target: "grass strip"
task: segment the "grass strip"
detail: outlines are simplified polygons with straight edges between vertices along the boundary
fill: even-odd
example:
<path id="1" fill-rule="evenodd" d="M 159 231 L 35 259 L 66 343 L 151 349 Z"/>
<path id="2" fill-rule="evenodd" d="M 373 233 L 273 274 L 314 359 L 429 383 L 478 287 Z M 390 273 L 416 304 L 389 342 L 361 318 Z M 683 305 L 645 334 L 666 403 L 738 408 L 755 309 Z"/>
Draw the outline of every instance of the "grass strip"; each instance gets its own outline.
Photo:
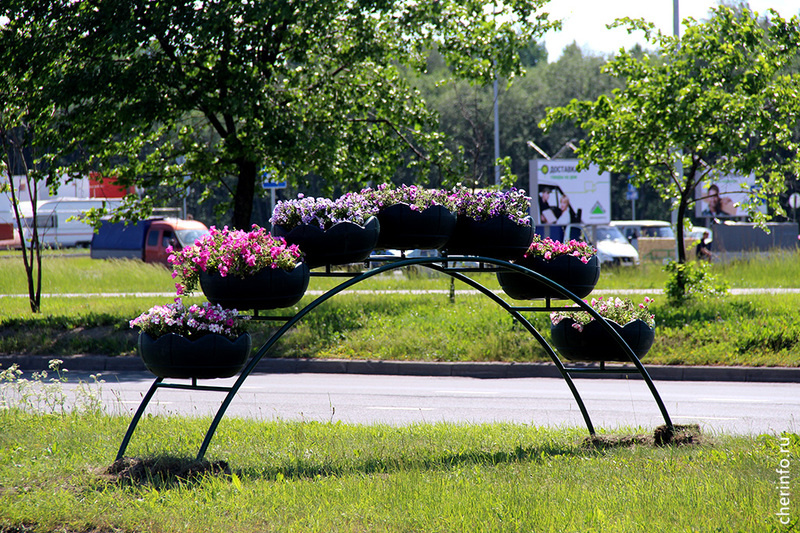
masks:
<path id="1" fill-rule="evenodd" d="M 549 361 L 547 354 L 531 335 L 507 314 L 482 296 L 458 296 L 453 304 L 446 295 L 380 295 L 360 294 L 337 296 L 311 312 L 277 343 L 267 357 L 298 357 L 391 360 L 461 361 Z M 800 294 L 789 294 L 778 296 L 760 295 L 731 295 L 724 299 L 689 304 L 680 308 L 669 307 L 659 298 L 652 307 L 656 315 L 656 339 L 653 347 L 643 361 L 647 364 L 694 365 L 800 366 L 800 325 L 792 318 L 800 304 Z M 65 299 L 52 305 L 58 313 L 31 315 L 4 308 L 0 313 L 0 354 L 59 356 L 91 354 L 134 357 L 137 333 L 129 328 L 128 321 L 156 303 L 164 303 L 164 299 L 126 297 L 101 299 Z M 255 348 L 262 345 L 269 337 L 275 326 L 254 322 L 251 326 Z M 549 338 L 549 318 L 545 312 L 529 315 L 535 327 Z M 299 305 L 308 303 L 311 297 L 306 297 Z M 290 309 L 279 311 L 290 316 Z"/>
<path id="2" fill-rule="evenodd" d="M 128 419 L 97 413 L 35 415 L 13 409 L 0 411 L 0 531 L 166 531 L 207 532 L 298 531 L 309 532 L 354 531 L 630 531 L 781 531 L 777 468 L 783 458 L 796 465 L 800 448 L 800 436 L 791 434 L 751 437 L 703 436 L 700 445 L 657 446 L 621 439 L 626 445 L 603 447 L 587 445 L 582 430 L 548 429 L 513 424 L 424 424 L 402 427 L 349 425 L 338 423 L 224 420 L 212 444 L 208 458 L 218 468 L 192 471 L 190 457 L 195 451 L 208 419 L 151 416 L 143 419 L 129 453 L 143 464 L 174 465 L 166 469 L 139 469 L 145 475 L 123 476 L 109 467 Z M 797 509 L 792 519 L 797 527 Z"/>
<path id="3" fill-rule="evenodd" d="M 546 353 L 523 328 L 484 296 L 458 294 L 452 303 L 449 298 L 450 278 L 414 270 L 377 276 L 358 285 L 357 289 L 439 291 L 431 294 L 340 294 L 312 312 L 275 346 L 269 357 L 295 357 L 446 361 L 549 361 Z M 800 366 L 800 326 L 792 318 L 800 304 L 800 295 L 795 294 L 765 295 L 731 295 L 722 299 L 694 302 L 679 308 L 668 307 L 661 296 L 653 306 L 657 327 L 655 344 L 643 361 L 648 364 L 701 365 Z M 136 332 L 129 329 L 128 321 L 153 305 L 167 303 L 166 297 L 52 297 L 45 298 L 41 314 L 31 314 L 25 298 L 4 298 L 0 311 L 0 350 L 1 354 L 64 356 L 83 354 L 135 356 Z M 47 256 L 45 279 L 54 283 L 53 292 L 70 293 L 89 286 L 93 293 L 124 291 L 171 292 L 172 280 L 167 268 L 134 261 L 94 261 L 88 258 Z M 735 286 L 791 286 L 800 270 L 800 262 L 787 252 L 713 266 Z M 663 272 L 658 265 L 646 264 L 639 268 L 604 269 L 598 289 L 663 287 Z M 24 292 L 24 278 L 18 261 L 3 259 L 11 268 L 0 269 L 0 293 Z M 254 346 L 261 346 L 273 330 L 266 324 L 253 324 Z M 550 326 L 545 312 L 531 315 L 534 326 L 548 336 Z M 341 280 L 315 277 L 311 281 L 311 290 L 326 290 Z M 479 274 L 478 279 L 488 287 L 498 288 L 493 274 Z M 289 316 L 300 307 L 277 311 Z M 204 301 L 200 293 L 186 301 Z M 314 296 L 307 295 L 299 305 L 308 304 Z M 456 290 L 467 287 L 457 282 Z"/>

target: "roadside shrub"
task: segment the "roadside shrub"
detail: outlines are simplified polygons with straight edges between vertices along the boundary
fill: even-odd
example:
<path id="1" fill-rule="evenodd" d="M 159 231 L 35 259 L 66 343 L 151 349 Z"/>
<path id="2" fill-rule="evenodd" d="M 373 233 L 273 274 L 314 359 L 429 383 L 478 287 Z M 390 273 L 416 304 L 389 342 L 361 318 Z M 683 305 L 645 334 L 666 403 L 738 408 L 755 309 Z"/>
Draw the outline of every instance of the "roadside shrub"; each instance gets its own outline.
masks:
<path id="1" fill-rule="evenodd" d="M 665 288 L 668 304 L 675 306 L 680 306 L 688 300 L 723 296 L 727 294 L 729 285 L 725 282 L 716 278 L 710 271 L 710 263 L 700 261 L 681 263 L 674 261 L 669 261 L 664 268 L 668 275 Z"/>

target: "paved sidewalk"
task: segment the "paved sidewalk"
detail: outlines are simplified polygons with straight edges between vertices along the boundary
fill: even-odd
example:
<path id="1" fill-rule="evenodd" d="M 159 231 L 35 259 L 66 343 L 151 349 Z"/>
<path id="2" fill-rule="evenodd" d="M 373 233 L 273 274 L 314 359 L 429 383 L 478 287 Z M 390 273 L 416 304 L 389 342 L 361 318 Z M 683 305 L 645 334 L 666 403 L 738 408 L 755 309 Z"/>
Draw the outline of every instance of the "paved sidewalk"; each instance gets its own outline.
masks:
<path id="1" fill-rule="evenodd" d="M 552 363 L 458 362 L 435 362 L 313 359 L 274 359 L 264 358 L 258 364 L 254 372 L 263 373 L 329 373 L 419 376 L 451 376 L 485 378 L 507 378 L 560 377 L 558 370 Z M 673 381 L 718 381 L 800 383 L 800 368 L 755 367 L 670 366 L 662 365 L 644 365 L 652 380 Z M 133 356 L 110 357 L 78 355 L 58 358 L 64 361 L 61 367 L 71 371 L 90 372 L 138 372 L 147 371 L 140 358 Z M 16 363 L 24 371 L 35 371 L 46 370 L 52 357 L 44 356 L 5 356 L 0 356 L 0 368 L 4 369 Z M 624 378 L 624 374 L 582 374 L 578 377 L 607 379 Z M 631 375 L 630 379 L 641 379 L 636 375 Z"/>

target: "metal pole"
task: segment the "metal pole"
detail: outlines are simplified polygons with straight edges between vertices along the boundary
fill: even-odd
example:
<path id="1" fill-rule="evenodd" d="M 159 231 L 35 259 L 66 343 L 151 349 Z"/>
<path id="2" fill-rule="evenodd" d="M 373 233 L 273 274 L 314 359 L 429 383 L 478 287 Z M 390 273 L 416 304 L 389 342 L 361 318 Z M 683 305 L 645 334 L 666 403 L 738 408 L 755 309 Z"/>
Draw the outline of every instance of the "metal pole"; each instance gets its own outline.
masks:
<path id="1" fill-rule="evenodd" d="M 679 39 L 680 31 L 679 4 L 679 0 L 673 0 L 673 35 Z M 682 150 L 679 148 L 677 152 L 678 158 L 675 163 L 676 178 L 683 176 L 682 154 Z M 671 214 L 671 222 L 674 229 L 676 227 L 678 222 L 677 218 L 677 210 L 673 210 Z M 674 249 L 675 259 L 677 262 L 679 255 L 679 246 L 678 239 L 676 239 Z"/>
<path id="2" fill-rule="evenodd" d="M 673 0 L 673 34 L 675 37 L 679 37 L 680 31 L 679 4 L 679 0 Z"/>
<path id="3" fill-rule="evenodd" d="M 500 158 L 499 124 L 498 101 L 498 83 L 496 70 L 493 84 L 494 88 L 494 143 L 495 165 L 495 185 L 500 185 L 501 181 L 500 174 L 500 166 L 496 163 Z"/>

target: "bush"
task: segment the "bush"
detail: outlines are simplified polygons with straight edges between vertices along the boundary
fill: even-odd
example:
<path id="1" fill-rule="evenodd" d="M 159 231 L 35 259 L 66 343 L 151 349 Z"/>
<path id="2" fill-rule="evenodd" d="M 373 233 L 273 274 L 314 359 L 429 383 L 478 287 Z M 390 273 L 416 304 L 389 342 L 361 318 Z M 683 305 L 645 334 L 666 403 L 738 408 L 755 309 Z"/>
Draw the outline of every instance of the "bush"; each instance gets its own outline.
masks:
<path id="1" fill-rule="evenodd" d="M 710 271 L 710 264 L 702 261 L 682 263 L 671 261 L 663 267 L 668 275 L 665 291 L 669 305 L 678 306 L 689 300 L 723 296 L 727 294 L 729 286 L 726 282 L 717 279 Z"/>

